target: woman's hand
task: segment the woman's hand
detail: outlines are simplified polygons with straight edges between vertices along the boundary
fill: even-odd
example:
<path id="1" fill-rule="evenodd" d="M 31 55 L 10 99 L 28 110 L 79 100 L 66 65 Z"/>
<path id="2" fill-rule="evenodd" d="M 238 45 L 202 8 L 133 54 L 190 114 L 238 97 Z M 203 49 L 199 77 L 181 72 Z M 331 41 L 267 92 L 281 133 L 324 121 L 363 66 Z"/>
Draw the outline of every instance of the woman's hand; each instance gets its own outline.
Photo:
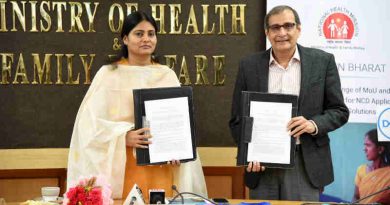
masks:
<path id="1" fill-rule="evenodd" d="M 180 160 L 172 160 L 167 162 L 168 166 L 170 164 L 173 166 L 180 166 L 181 162 L 180 164 Z"/>
<path id="2" fill-rule="evenodd" d="M 150 128 L 140 128 L 142 129 L 135 130 L 131 130 L 127 132 L 126 137 L 126 146 L 128 146 L 138 148 L 148 148 L 146 145 L 153 143 L 147 139 L 151 138 L 151 136 L 150 134 L 146 134 L 150 132 Z"/>

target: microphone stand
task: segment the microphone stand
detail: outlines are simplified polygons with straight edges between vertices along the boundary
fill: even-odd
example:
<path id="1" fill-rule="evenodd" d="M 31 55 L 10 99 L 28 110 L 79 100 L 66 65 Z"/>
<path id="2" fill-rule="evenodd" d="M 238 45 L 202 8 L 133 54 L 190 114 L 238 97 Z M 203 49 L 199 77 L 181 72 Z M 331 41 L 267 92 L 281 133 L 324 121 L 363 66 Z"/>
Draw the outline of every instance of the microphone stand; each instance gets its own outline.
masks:
<path id="1" fill-rule="evenodd" d="M 181 193 L 178 191 L 176 186 L 174 185 L 172 185 L 172 188 L 177 194 L 178 195 L 181 197 L 181 204 L 184 204 L 184 199 Z M 172 201 L 174 201 L 173 199 Z"/>
<path id="2" fill-rule="evenodd" d="M 378 191 L 368 195 L 360 199 L 354 201 L 350 203 L 331 203 L 329 204 L 346 205 L 355 205 L 353 204 L 357 205 L 361 203 L 358 203 L 370 197 L 383 192 L 389 190 L 390 190 L 390 186 L 388 186 Z M 305 203 L 301 205 L 309 205 L 320 204 L 324 204 L 321 202 L 312 203 L 308 202 L 310 203 Z M 366 205 L 378 205 L 381 203 L 373 202 L 375 203 L 370 203 Z"/>
<path id="3" fill-rule="evenodd" d="M 170 204 L 178 197 L 181 195 L 187 194 L 189 195 L 193 195 L 199 197 L 212 204 L 216 205 L 218 204 L 200 195 L 190 192 L 182 192 L 173 197 L 171 201 L 168 203 Z"/>
<path id="4" fill-rule="evenodd" d="M 385 187 L 385 188 L 373 193 L 362 198 L 354 201 L 351 203 L 352 205 L 355 204 L 359 203 L 359 202 L 364 200 L 370 197 L 385 191 L 390 190 L 390 186 L 389 186 Z"/>

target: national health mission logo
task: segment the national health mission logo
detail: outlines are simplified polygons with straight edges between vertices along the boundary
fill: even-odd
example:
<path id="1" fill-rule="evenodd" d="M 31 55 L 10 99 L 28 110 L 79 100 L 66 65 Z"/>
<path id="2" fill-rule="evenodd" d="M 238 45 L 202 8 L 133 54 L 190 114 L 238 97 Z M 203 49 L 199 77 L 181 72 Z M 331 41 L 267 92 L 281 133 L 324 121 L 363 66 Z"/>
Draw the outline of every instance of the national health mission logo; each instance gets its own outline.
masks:
<path id="1" fill-rule="evenodd" d="M 319 36 L 322 36 L 329 41 L 341 41 L 350 42 L 354 37 L 358 36 L 359 32 L 358 24 L 357 19 L 353 13 L 344 7 L 333 7 L 324 13 L 321 18 L 319 22 L 318 27 Z"/>

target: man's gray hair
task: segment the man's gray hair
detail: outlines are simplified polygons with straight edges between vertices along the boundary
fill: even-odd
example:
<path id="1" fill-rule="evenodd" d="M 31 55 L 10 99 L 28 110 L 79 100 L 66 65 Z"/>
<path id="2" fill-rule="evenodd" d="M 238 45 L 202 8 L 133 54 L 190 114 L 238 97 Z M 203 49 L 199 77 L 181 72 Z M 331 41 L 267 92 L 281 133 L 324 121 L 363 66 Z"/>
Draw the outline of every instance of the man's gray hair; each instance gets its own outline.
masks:
<path id="1" fill-rule="evenodd" d="M 265 17 L 264 24 L 264 29 L 267 30 L 268 30 L 269 26 L 270 26 L 268 21 L 269 21 L 270 16 L 282 13 L 283 11 L 288 10 L 292 11 L 294 15 L 295 21 L 295 22 L 297 25 L 301 25 L 300 19 L 297 12 L 291 7 L 286 5 L 281 5 L 273 8 L 269 11 Z"/>

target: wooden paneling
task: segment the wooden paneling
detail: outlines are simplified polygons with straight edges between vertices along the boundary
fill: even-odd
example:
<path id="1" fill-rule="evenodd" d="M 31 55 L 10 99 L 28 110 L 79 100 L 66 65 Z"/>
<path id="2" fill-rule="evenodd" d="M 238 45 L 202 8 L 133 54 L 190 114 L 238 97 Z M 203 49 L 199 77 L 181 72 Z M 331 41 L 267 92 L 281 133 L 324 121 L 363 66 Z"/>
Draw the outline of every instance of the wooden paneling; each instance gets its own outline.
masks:
<path id="1" fill-rule="evenodd" d="M 28 169 L 47 169 L 66 168 L 67 166 L 68 152 L 68 148 L 47 148 L 43 149 L 0 149 L 0 170 L 5 170 Z"/>
<path id="2" fill-rule="evenodd" d="M 199 147 L 197 148 L 202 164 L 202 166 L 207 167 L 235 167 L 236 163 L 237 149 L 236 147 Z"/>
<path id="3" fill-rule="evenodd" d="M 33 185 L 37 188 L 27 196 L 35 197 L 40 195 L 40 187 L 44 186 L 45 180 L 49 179 L 61 188 L 61 193 L 64 193 L 66 184 L 66 172 L 68 149 L 16 149 L 0 150 L 0 186 L 11 188 L 9 185 L 13 181 L 17 187 L 32 187 Z M 246 197 L 243 179 L 243 168 L 239 167 L 235 167 L 236 148 L 230 147 L 199 147 L 198 152 L 202 163 L 208 189 L 209 197 L 242 198 Z M 4 187 L 0 191 L 0 197 L 11 192 L 5 192 Z M 19 194 L 13 194 L 13 196 L 19 197 Z"/>
<path id="4" fill-rule="evenodd" d="M 60 186 L 62 195 L 64 193 L 66 185 L 66 169 L 38 169 L 36 170 L 0 170 L 0 197 L 4 198 L 8 201 L 20 201 L 34 198 L 40 196 L 40 188 L 43 186 Z M 246 198 L 243 176 L 243 169 L 240 167 L 203 167 L 208 190 L 208 194 L 210 198 L 216 197 L 233 198 Z"/>
<path id="5" fill-rule="evenodd" d="M 245 189 L 243 176 L 244 172 L 244 169 L 240 167 L 203 167 L 204 174 L 206 178 L 207 186 L 208 190 L 208 194 L 210 198 L 216 197 L 233 198 L 245 198 Z"/>
<path id="6" fill-rule="evenodd" d="M 34 178 L 32 179 L 0 179 L 0 196 L 7 201 L 24 201 L 36 198 L 41 196 L 41 187 L 48 186 L 58 186 L 58 178 Z"/>
<path id="7" fill-rule="evenodd" d="M 0 197 L 4 198 L 8 201 L 22 201 L 35 198 L 41 196 L 41 187 L 46 186 L 56 186 L 60 187 L 60 192 L 61 196 L 65 191 L 66 187 L 66 169 L 29 169 L 23 170 L 0 170 Z"/>
<path id="8" fill-rule="evenodd" d="M 68 153 L 68 148 L 45 148 L 41 149 L 0 149 L 0 170 L 26 169 L 65 168 L 67 167 Z M 198 147 L 197 149 L 203 166 L 212 167 L 234 167 L 236 163 L 237 147 Z"/>
<path id="9" fill-rule="evenodd" d="M 233 185 L 232 178 L 234 177 L 228 176 L 205 176 L 207 185 L 208 193 L 209 198 L 231 198 L 233 197 L 232 190 Z"/>

